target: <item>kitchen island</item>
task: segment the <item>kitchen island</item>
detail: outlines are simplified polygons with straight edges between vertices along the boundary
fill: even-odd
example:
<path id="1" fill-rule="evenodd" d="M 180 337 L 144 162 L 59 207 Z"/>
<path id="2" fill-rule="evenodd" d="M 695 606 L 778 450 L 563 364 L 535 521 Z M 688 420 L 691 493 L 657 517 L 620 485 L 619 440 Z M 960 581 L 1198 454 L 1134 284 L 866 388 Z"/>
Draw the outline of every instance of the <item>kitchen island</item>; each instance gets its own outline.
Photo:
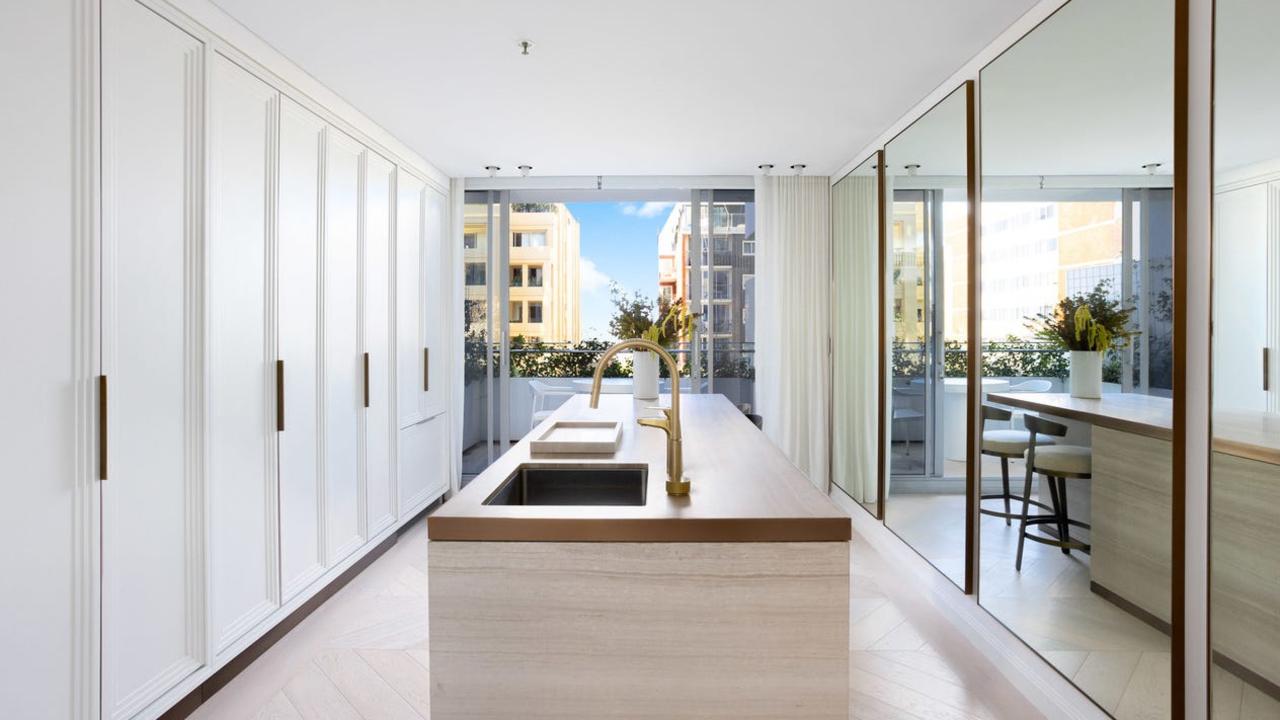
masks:
<path id="1" fill-rule="evenodd" d="M 614 455 L 535 456 L 526 437 L 428 519 L 432 711 L 436 718 L 844 718 L 848 715 L 850 518 L 805 478 L 723 395 L 683 396 L 684 470 L 692 485 L 688 496 L 666 495 L 665 433 L 636 423 L 637 418 L 661 415 L 627 395 L 604 395 L 598 410 L 589 409 L 586 396 L 574 397 L 528 436 L 535 437 L 552 423 L 569 420 L 616 420 L 622 423 L 621 443 Z M 507 481 L 532 466 L 638 479 L 640 495 L 629 504 L 557 505 L 490 504 L 509 495 Z"/>

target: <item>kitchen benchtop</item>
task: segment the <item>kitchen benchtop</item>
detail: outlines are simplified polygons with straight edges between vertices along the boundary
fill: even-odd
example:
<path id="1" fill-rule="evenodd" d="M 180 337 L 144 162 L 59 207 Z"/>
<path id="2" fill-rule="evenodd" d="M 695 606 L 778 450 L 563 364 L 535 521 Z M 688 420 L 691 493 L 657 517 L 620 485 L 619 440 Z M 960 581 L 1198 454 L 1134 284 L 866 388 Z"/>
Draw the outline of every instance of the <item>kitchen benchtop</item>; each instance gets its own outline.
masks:
<path id="1" fill-rule="evenodd" d="M 1099 399 L 1074 398 L 1064 393 L 989 393 L 988 401 L 1055 416 L 1086 422 L 1097 426 L 1163 440 L 1172 440 L 1173 411 L 1172 400 L 1164 397 L 1130 393 L 1105 394 Z M 1280 465 L 1280 416 L 1261 412 L 1221 411 L 1215 413 L 1212 422 L 1213 450 L 1218 453 Z"/>
<path id="2" fill-rule="evenodd" d="M 635 418 L 661 416 L 649 407 L 659 403 L 634 401 L 630 394 L 601 395 L 599 409 L 590 409 L 587 394 L 572 398 L 428 518 L 428 537 L 434 541 L 752 542 L 847 541 L 851 538 L 851 518 L 811 482 L 723 395 L 682 395 L 684 471 L 692 486 L 689 496 L 675 497 L 665 494 L 666 433 L 635 424 Z M 523 463 L 590 465 L 647 464 L 648 470 L 646 503 L 642 506 L 525 506 L 483 505 L 484 500 Z M 532 455 L 529 442 L 557 420 L 620 420 L 623 424 L 621 446 L 615 455 Z"/>

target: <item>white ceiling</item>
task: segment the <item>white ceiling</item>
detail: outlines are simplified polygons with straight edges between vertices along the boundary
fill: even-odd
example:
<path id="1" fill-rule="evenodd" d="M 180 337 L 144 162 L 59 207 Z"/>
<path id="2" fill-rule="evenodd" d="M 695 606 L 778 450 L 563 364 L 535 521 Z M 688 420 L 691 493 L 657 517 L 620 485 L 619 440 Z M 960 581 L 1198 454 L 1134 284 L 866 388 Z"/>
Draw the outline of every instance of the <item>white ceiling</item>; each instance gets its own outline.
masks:
<path id="1" fill-rule="evenodd" d="M 807 163 L 811 175 L 833 172 L 1030 8 L 1036 0 L 644 0 L 454 0 L 214 0 L 223 9 L 451 176 L 480 176 L 486 164 L 501 165 L 505 175 L 526 162 L 540 175 L 751 174 L 759 163 Z M 521 57 L 516 43 L 526 37 L 535 43 L 531 56 Z"/>

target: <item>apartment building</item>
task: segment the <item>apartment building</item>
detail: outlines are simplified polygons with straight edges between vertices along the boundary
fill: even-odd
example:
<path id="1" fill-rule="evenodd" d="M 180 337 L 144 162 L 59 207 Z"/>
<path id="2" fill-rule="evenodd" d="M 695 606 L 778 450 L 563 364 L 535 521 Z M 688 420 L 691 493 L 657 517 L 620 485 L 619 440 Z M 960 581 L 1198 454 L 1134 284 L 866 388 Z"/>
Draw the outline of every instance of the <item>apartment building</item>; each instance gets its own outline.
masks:
<path id="1" fill-rule="evenodd" d="M 659 296 L 667 300 L 682 299 L 701 312 L 706 333 L 719 341 L 737 344 L 754 342 L 754 334 L 755 266 L 756 244 L 754 202 L 716 202 L 702 205 L 701 222 L 701 248 L 691 256 L 692 234 L 691 230 L 692 214 L 690 203 L 676 203 L 657 237 Z M 690 268 L 699 267 L 700 300 L 693 302 Z"/>
<path id="2" fill-rule="evenodd" d="M 512 206 L 510 214 L 510 234 L 507 241 L 508 269 L 504 278 L 486 278 L 488 247 L 488 213 L 485 205 L 466 205 L 463 242 L 465 299 L 469 305 L 488 300 L 490 308 L 498 301 L 499 283 L 504 283 L 508 291 L 508 336 L 554 343 L 575 343 L 581 340 L 580 306 L 579 298 L 580 224 L 564 203 L 519 203 Z M 468 323 L 474 324 L 483 314 L 469 313 Z"/>

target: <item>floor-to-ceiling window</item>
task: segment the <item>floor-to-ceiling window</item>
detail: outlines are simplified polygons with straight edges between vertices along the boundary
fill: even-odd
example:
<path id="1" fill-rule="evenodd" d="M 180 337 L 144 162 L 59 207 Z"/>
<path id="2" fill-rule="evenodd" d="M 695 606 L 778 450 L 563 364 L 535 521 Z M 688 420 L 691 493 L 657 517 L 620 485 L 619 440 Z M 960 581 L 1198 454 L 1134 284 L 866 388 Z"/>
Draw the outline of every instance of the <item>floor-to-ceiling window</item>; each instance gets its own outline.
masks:
<path id="1" fill-rule="evenodd" d="M 464 484 L 575 394 L 587 392 L 597 359 L 611 344 L 669 316 L 672 307 L 684 307 L 696 317 L 692 334 L 665 341 L 680 365 L 682 392 L 721 393 L 748 412 L 752 410 L 754 371 L 754 201 L 750 190 L 657 191 L 653 200 L 600 200 L 572 192 L 469 191 L 465 208 L 463 267 L 465 294 L 466 372 L 462 466 Z M 605 392 L 630 392 L 631 360 L 624 352 L 606 370 Z M 671 387 L 664 367 L 661 387 Z"/>

